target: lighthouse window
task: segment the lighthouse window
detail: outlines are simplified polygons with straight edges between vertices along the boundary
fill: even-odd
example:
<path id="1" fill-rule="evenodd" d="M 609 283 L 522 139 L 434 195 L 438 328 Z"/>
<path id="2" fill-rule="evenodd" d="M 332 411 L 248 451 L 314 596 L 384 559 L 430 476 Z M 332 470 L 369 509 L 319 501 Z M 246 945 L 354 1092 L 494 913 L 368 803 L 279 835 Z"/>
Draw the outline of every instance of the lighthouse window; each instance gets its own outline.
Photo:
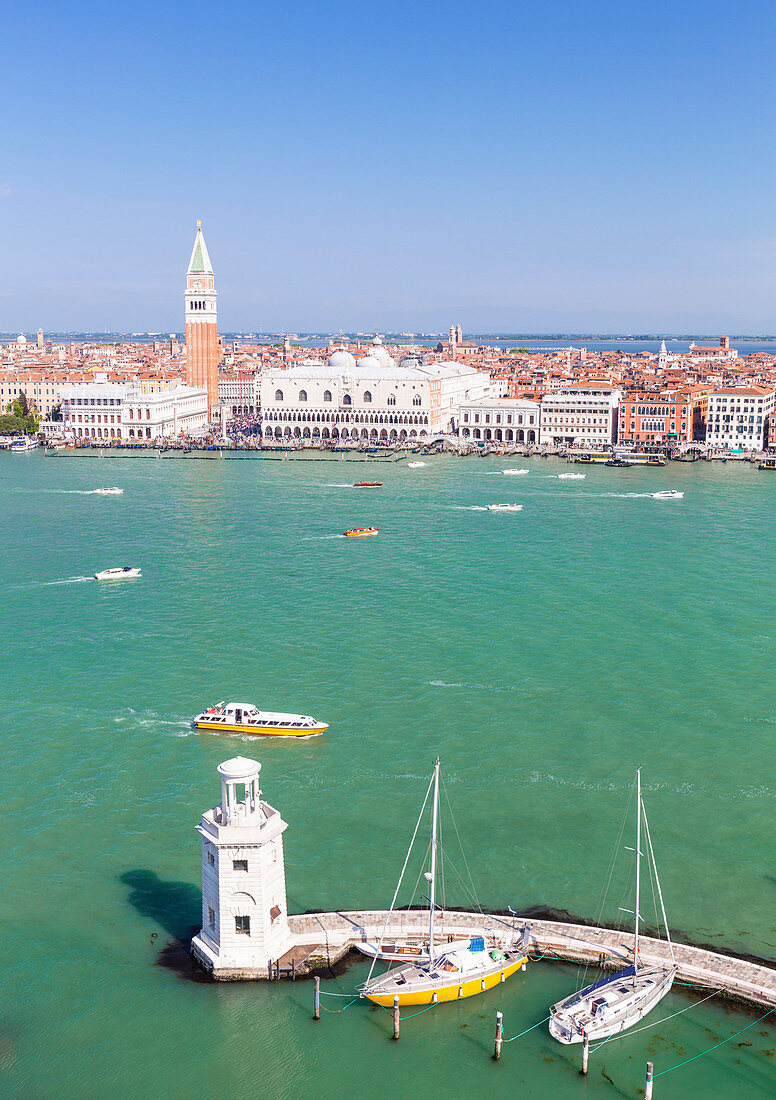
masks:
<path id="1" fill-rule="evenodd" d="M 214 855 L 213 851 L 208 851 L 207 856 L 207 860 L 209 865 L 213 866 L 215 862 Z"/>
<path id="2" fill-rule="evenodd" d="M 233 860 L 233 867 L 234 871 L 243 871 L 247 872 L 248 868 L 248 860 Z"/>
<path id="3" fill-rule="evenodd" d="M 213 907 L 208 907 L 208 923 L 210 928 L 213 929 L 215 928 L 215 913 Z"/>
<path id="4" fill-rule="evenodd" d="M 235 930 L 237 934 L 250 935 L 250 917 L 237 915 L 235 918 Z"/>

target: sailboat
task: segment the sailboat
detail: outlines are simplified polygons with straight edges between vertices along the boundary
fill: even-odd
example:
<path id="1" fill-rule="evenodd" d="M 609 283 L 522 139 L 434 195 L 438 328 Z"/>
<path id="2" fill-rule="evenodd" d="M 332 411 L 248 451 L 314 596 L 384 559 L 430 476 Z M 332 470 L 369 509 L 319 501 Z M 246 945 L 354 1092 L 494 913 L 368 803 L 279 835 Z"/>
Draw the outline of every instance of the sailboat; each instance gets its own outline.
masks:
<path id="1" fill-rule="evenodd" d="M 373 979 L 374 961 L 367 981 L 357 990 L 360 996 L 386 1007 L 393 1005 L 396 996 L 400 1005 L 427 1005 L 469 997 L 494 987 L 503 982 L 527 962 L 527 955 L 518 942 L 486 943 L 486 935 L 472 935 L 466 939 L 442 944 L 435 941 L 435 923 L 438 907 L 436 901 L 440 762 L 437 758 L 432 779 L 433 801 L 430 852 L 430 870 L 423 875 L 429 884 L 429 916 L 427 943 L 406 944 L 417 952 L 417 957 L 401 966 Z M 383 941 L 376 948 L 367 952 L 377 958 L 397 959 L 406 958 L 411 952 L 401 953 L 405 945 L 392 943 L 390 951 L 383 952 Z"/>
<path id="2" fill-rule="evenodd" d="M 646 814 L 641 794 L 641 768 L 636 768 L 636 817 L 634 937 L 634 956 L 632 964 L 598 981 L 552 1006 L 549 1027 L 550 1034 L 564 1044 L 603 1039 L 625 1031 L 645 1017 L 670 991 L 677 971 L 663 901 Z M 642 823 L 659 899 L 672 963 L 646 967 L 640 959 L 640 898 Z"/>

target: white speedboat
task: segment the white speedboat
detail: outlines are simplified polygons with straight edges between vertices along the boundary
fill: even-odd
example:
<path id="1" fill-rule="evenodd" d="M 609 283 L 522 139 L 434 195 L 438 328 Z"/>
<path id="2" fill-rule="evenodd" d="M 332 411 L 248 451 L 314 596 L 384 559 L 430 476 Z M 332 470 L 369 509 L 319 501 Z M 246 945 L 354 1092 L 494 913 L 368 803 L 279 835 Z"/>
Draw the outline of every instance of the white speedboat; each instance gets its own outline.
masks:
<path id="1" fill-rule="evenodd" d="M 34 449 L 38 446 L 37 440 L 25 436 L 23 437 L 14 438 L 9 449 L 15 453 L 25 452 Z"/>
<path id="2" fill-rule="evenodd" d="M 407 465 L 408 468 L 418 468 L 425 467 L 427 464 L 424 462 L 416 461 L 418 462 L 409 462 Z"/>
<path id="3" fill-rule="evenodd" d="M 489 511 L 494 512 L 518 512 L 522 510 L 523 506 L 522 504 L 512 503 L 507 503 L 503 504 L 492 504 L 487 506 Z"/>
<path id="4" fill-rule="evenodd" d="M 663 491 L 659 491 L 652 494 L 653 499 L 681 499 L 685 496 L 683 492 L 675 490 L 667 490 Z"/>
<path id="5" fill-rule="evenodd" d="M 130 567 L 126 566 L 124 567 L 110 568 L 99 572 L 94 575 L 95 579 L 102 581 L 108 581 L 140 577 L 142 575 L 140 568 Z"/>
<path id="6" fill-rule="evenodd" d="M 192 724 L 197 729 L 256 735 L 309 737 L 324 732 L 329 726 L 309 716 L 277 712 L 266 712 L 258 710 L 253 704 L 229 703 L 221 702 L 197 715 Z"/>
<path id="7" fill-rule="evenodd" d="M 636 856 L 634 923 L 634 958 L 632 964 L 592 984 L 552 1006 L 549 1027 L 550 1034 L 561 1043 L 571 1044 L 610 1037 L 626 1030 L 644 1018 L 670 991 L 677 971 L 674 959 L 648 825 L 641 795 L 640 768 L 636 768 Z M 649 855 L 652 869 L 652 880 L 655 884 L 671 956 L 671 964 L 644 966 L 640 960 L 639 947 L 642 822 L 646 850 Z"/>
<path id="8" fill-rule="evenodd" d="M 558 479 L 572 480 L 576 480 L 585 479 L 586 475 L 578 473 L 573 473 L 562 473 L 557 475 Z"/>
<path id="9" fill-rule="evenodd" d="M 522 475 L 529 475 L 529 469 L 515 468 L 508 468 L 502 470 L 502 474 L 507 475 L 515 476 Z"/>
<path id="10" fill-rule="evenodd" d="M 122 488 L 116 487 L 102 487 L 92 491 L 93 494 L 102 495 L 122 495 L 124 491 Z"/>

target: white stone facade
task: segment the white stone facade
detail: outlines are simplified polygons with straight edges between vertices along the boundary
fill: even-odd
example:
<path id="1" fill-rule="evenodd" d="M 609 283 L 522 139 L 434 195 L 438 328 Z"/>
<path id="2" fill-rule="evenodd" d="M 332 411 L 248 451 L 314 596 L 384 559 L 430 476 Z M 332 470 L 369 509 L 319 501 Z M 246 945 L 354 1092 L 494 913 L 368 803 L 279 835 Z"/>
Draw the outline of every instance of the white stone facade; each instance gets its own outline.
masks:
<path id="1" fill-rule="evenodd" d="M 261 401 L 261 375 L 257 372 L 244 372 L 241 377 L 235 373 L 221 371 L 218 378 L 218 389 L 219 405 L 226 406 L 229 416 L 256 416 L 259 412 Z"/>
<path id="2" fill-rule="evenodd" d="M 222 783 L 222 800 L 220 806 L 205 812 L 197 829 L 202 838 L 202 929 L 192 942 L 192 953 L 215 978 L 237 978 L 257 975 L 249 971 L 263 970 L 286 953 L 293 944 L 287 916 L 282 834 L 287 826 L 278 811 L 262 800 L 259 785 L 260 763 L 238 756 L 220 765 L 218 770 Z"/>
<path id="3" fill-rule="evenodd" d="M 542 400 L 540 440 L 542 444 L 582 446 L 592 448 L 602 448 L 615 442 L 617 438 L 618 410 L 621 394 L 620 390 L 588 384 L 545 395 Z"/>
<path id="4" fill-rule="evenodd" d="M 759 451 L 765 449 L 767 436 L 768 417 L 776 408 L 774 391 L 752 386 L 725 388 L 708 395 L 706 443 L 708 447 L 724 449 L 740 448 L 750 451 Z"/>
<path id="5" fill-rule="evenodd" d="M 415 355 L 406 357 L 397 365 L 377 338 L 370 353 L 358 361 L 346 350 L 335 351 L 327 362 L 307 361 L 287 370 L 273 370 L 261 375 L 261 408 L 262 430 L 265 438 L 294 438 L 315 441 L 351 439 L 390 442 L 407 439 L 425 439 L 453 433 L 457 430 L 458 409 L 461 403 L 488 396 L 491 390 L 490 375 L 459 363 L 425 363 Z"/>
<path id="6" fill-rule="evenodd" d="M 147 441 L 176 436 L 182 432 L 187 434 L 203 427 L 207 420 L 207 395 L 205 390 L 174 384 L 164 389 L 142 383 L 64 383 L 59 387 L 62 400 L 63 431 L 72 432 L 76 438 L 94 440 Z"/>
<path id="7" fill-rule="evenodd" d="M 540 435 L 540 417 L 541 407 L 538 402 L 522 398 L 491 398 L 460 405 L 459 417 L 459 438 L 466 441 L 483 442 L 493 441 L 511 443 L 538 443 Z"/>

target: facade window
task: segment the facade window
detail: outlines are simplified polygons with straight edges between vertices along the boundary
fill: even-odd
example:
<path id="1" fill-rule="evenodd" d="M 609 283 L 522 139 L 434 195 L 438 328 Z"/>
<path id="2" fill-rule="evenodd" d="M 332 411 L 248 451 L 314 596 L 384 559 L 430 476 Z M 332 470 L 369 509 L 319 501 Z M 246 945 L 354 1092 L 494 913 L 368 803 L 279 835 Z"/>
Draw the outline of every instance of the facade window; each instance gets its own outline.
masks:
<path id="1" fill-rule="evenodd" d="M 350 395 L 346 393 L 343 397 L 342 404 L 344 405 L 348 405 L 348 406 L 352 404 L 352 400 Z"/>
<path id="2" fill-rule="evenodd" d="M 330 390 L 325 390 L 323 396 L 323 402 L 328 403 L 332 401 L 332 395 Z"/>
<path id="3" fill-rule="evenodd" d="M 387 400 L 387 405 L 391 406 L 395 406 L 396 404 L 396 397 L 394 394 L 390 394 Z"/>
<path id="4" fill-rule="evenodd" d="M 363 395 L 363 399 L 364 403 L 372 403 L 372 396 L 371 392 L 367 390 Z"/>
<path id="5" fill-rule="evenodd" d="M 212 851 L 207 851 L 207 861 L 210 866 L 213 866 L 215 862 L 214 855 Z"/>
<path id="6" fill-rule="evenodd" d="M 469 421 L 469 415 L 466 411 L 463 415 L 463 419 L 464 423 L 468 423 Z"/>
<path id="7" fill-rule="evenodd" d="M 235 933 L 250 936 L 250 917 L 242 915 L 235 915 Z"/>
<path id="8" fill-rule="evenodd" d="M 415 395 L 413 398 L 413 405 L 416 406 L 420 406 L 422 403 L 422 399 L 420 395 Z"/>
<path id="9" fill-rule="evenodd" d="M 283 392 L 281 389 L 277 389 L 275 393 L 275 402 L 282 402 L 284 399 Z"/>
<path id="10" fill-rule="evenodd" d="M 307 393 L 303 388 L 299 393 L 298 399 L 300 403 L 307 402 L 308 398 Z"/>
<path id="11" fill-rule="evenodd" d="M 208 925 L 210 929 L 215 929 L 215 912 L 212 907 L 208 907 Z"/>
<path id="12" fill-rule="evenodd" d="M 248 860 L 238 859 L 240 860 L 233 860 L 233 871 L 242 871 L 247 872 L 248 868 Z"/>

